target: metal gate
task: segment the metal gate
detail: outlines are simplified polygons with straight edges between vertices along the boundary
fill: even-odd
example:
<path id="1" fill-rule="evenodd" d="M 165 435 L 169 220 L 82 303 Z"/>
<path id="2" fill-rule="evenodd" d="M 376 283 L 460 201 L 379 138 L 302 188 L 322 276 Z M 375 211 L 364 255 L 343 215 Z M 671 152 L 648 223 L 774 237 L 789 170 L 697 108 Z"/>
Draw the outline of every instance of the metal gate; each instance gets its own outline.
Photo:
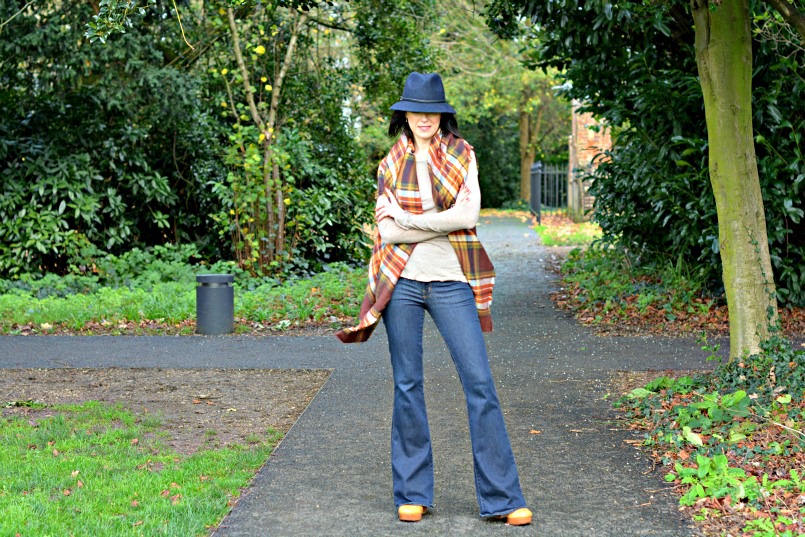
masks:
<path id="1" fill-rule="evenodd" d="M 545 164 L 538 162 L 531 166 L 531 196 L 530 205 L 536 215 L 538 223 L 541 224 L 542 211 L 558 212 L 568 215 L 568 166 L 564 164 Z"/>

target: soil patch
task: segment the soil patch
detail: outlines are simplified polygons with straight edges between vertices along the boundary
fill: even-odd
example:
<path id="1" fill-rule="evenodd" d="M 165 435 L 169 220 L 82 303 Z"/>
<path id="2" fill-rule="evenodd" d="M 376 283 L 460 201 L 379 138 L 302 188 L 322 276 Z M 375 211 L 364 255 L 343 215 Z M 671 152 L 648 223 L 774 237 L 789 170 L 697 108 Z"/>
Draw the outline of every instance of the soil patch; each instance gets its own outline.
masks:
<path id="1" fill-rule="evenodd" d="M 254 434 L 263 437 L 270 428 L 287 432 L 316 394 L 330 375 L 328 370 L 155 369 L 104 368 L 100 369 L 5 369 L 0 376 L 0 404 L 3 417 L 12 414 L 34 417 L 53 410 L 31 408 L 19 405 L 32 401 L 49 405 L 95 401 L 120 404 L 139 415 L 154 415 L 162 420 L 162 429 L 170 432 L 165 442 L 178 453 L 189 454 L 203 447 L 217 447 L 233 444 L 247 444 Z"/>

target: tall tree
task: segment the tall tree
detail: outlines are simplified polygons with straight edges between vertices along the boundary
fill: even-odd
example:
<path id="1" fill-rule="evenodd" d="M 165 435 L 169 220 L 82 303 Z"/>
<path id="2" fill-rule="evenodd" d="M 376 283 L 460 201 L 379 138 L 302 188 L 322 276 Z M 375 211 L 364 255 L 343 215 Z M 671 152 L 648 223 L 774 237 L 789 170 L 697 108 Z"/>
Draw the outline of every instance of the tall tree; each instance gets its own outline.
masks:
<path id="1" fill-rule="evenodd" d="M 226 180 L 210 182 L 221 203 L 221 210 L 214 215 L 221 233 L 229 237 L 239 264 L 252 271 L 268 273 L 306 253 L 326 260 L 331 256 L 334 242 L 349 252 L 360 250 L 362 224 L 370 213 L 371 177 L 366 173 L 356 182 L 351 175 L 367 165 L 353 154 L 362 113 L 395 101 L 405 76 L 410 70 L 431 65 L 425 31 L 434 0 L 402 1 L 358 0 L 338 2 L 320 0 L 212 0 L 182 5 L 183 18 L 175 9 L 170 24 L 196 26 L 197 32 L 187 31 L 188 58 L 206 57 L 225 119 L 232 127 L 225 159 L 230 168 Z M 96 15 L 87 28 L 87 37 L 102 41 L 136 23 L 139 5 L 131 0 L 101 1 Z M 346 230 L 333 222 L 351 216 Z M 154 5 L 157 0 L 146 0 L 145 5 Z"/>
<path id="2" fill-rule="evenodd" d="M 571 109 L 567 101 L 557 95 L 555 89 L 557 81 L 553 74 L 548 74 L 538 71 L 526 71 L 521 75 L 520 94 L 518 101 L 519 144 L 520 160 L 520 198 L 527 201 L 531 199 L 531 168 L 538 154 L 543 158 L 547 157 L 549 148 L 562 148 L 562 156 L 566 151 L 566 137 L 570 129 Z"/>
<path id="3" fill-rule="evenodd" d="M 708 0 L 690 0 L 695 24 L 695 48 L 701 86 L 703 91 L 709 150 L 709 173 L 718 212 L 720 250 L 729 312 L 731 358 L 745 353 L 754 354 L 760 351 L 760 343 L 769 337 L 769 324 L 776 324 L 777 308 L 775 289 L 769 253 L 765 214 L 758 173 L 752 123 L 752 42 L 750 24 L 749 0 L 729 0 L 711 8 Z"/>
<path id="4" fill-rule="evenodd" d="M 272 77 L 263 76 L 266 83 L 258 90 L 253 81 L 251 71 L 244 59 L 244 52 L 240 37 L 241 33 L 233 7 L 225 7 L 233 54 L 238 68 L 238 79 L 241 83 L 250 119 L 258 132 L 257 143 L 261 147 L 262 157 L 259 178 L 263 187 L 258 203 L 251 204 L 251 210 L 242 214 L 235 213 L 235 222 L 236 244 L 242 244 L 247 247 L 236 249 L 242 263 L 251 257 L 264 272 L 278 259 L 287 255 L 286 236 L 286 216 L 285 203 L 287 187 L 280 171 L 280 161 L 275 153 L 279 132 L 279 112 L 280 98 L 286 77 L 296 57 L 297 43 L 309 17 L 308 13 L 290 11 L 286 16 L 287 35 L 280 61 L 274 63 Z M 256 45 L 253 50 L 256 56 L 263 56 L 267 49 L 262 45 Z M 247 147 L 248 143 L 240 143 L 241 153 L 247 158 L 251 155 Z M 237 116 L 236 103 L 233 99 L 230 105 Z M 259 101 L 259 96 L 266 95 L 266 101 Z"/>
<path id="5" fill-rule="evenodd" d="M 436 51 L 439 70 L 445 75 L 445 84 L 452 99 L 461 104 L 463 124 L 484 124 L 487 129 L 496 125 L 490 139 L 483 138 L 486 146 L 494 143 L 493 137 L 499 137 L 502 144 L 516 145 L 519 165 L 515 176 L 502 178 L 490 177 L 483 168 L 489 166 L 492 173 L 494 163 L 492 154 L 479 161 L 482 188 L 491 189 L 491 183 L 500 180 L 513 183 L 511 190 L 515 198 L 530 200 L 530 169 L 536 158 L 562 158 L 567 152 L 566 136 L 570 128 L 570 109 L 567 101 L 561 98 L 554 89 L 558 84 L 554 69 L 547 72 L 529 70 L 523 62 L 522 44 L 515 41 L 498 39 L 486 26 L 478 5 L 470 0 L 459 0 L 438 5 L 439 29 L 431 38 Z M 510 133 L 510 121 L 517 129 Z M 482 154 L 486 148 L 480 146 L 477 151 Z"/>
<path id="6" fill-rule="evenodd" d="M 767 232 L 753 140 L 751 81 L 753 77 L 749 1 L 707 2 L 692 0 L 690 7 L 695 27 L 695 52 L 708 129 L 709 167 L 718 216 L 719 239 L 715 249 L 721 253 L 724 283 L 730 315 L 731 358 L 756 353 L 776 318 L 776 290 L 771 268 Z M 488 21 L 496 31 L 506 34 L 512 31 L 519 16 L 526 15 L 539 27 L 538 35 L 550 44 L 541 46 L 539 61 L 552 65 L 569 65 L 578 60 L 589 62 L 595 57 L 603 64 L 629 65 L 633 73 L 640 72 L 642 65 L 630 63 L 635 50 L 649 50 L 660 63 L 671 57 L 663 51 L 672 50 L 688 36 L 691 13 L 680 1 L 651 7 L 635 2 L 589 4 L 581 5 L 574 0 L 548 0 L 541 2 L 514 0 L 495 0 L 488 11 Z M 598 83 L 586 84 L 585 89 L 596 88 L 599 94 L 580 95 L 594 101 L 620 91 L 626 81 L 616 75 L 598 70 L 595 75 L 603 75 Z M 799 21 L 796 8 L 784 0 L 772 3 L 785 19 L 796 25 Z M 561 44 L 574 46 L 585 39 L 589 52 L 574 47 L 570 57 L 560 51 Z M 609 41 L 634 39 L 634 47 L 611 47 Z M 570 34 L 577 26 L 591 28 L 590 32 Z M 655 33 L 640 31 L 638 19 Z M 625 110 L 635 105 L 624 101 L 620 106 Z M 585 77 L 577 68 L 573 73 Z"/>
<path id="7" fill-rule="evenodd" d="M 201 250 L 216 251 L 216 240 L 208 240 L 209 212 L 215 200 L 198 177 L 213 179 L 224 172 L 216 150 L 220 131 L 213 111 L 199 99 L 203 87 L 198 77 L 171 64 L 171 59 L 184 47 L 176 27 L 153 24 L 163 12 L 155 11 L 151 19 L 123 34 L 109 47 L 92 46 L 83 35 L 83 24 L 93 16 L 93 5 L 81 0 L 53 2 L 21 2 L 0 0 L 0 272 L 6 275 L 92 270 L 93 258 L 102 252 L 118 254 L 134 247 L 148 247 L 169 241 L 179 243 L 196 242 Z"/>

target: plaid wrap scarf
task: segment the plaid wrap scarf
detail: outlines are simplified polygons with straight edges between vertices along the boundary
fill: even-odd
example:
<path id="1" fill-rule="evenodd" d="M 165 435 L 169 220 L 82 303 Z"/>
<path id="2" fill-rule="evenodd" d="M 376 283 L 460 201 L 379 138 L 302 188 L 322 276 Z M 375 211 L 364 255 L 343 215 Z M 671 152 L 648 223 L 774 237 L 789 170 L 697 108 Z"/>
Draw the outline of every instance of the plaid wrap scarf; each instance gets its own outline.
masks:
<path id="1" fill-rule="evenodd" d="M 369 281 L 360 311 L 358 326 L 342 329 L 336 335 L 344 344 L 367 341 L 376 327 L 383 311 L 390 299 L 394 288 L 416 244 L 385 244 L 376 230 L 373 251 L 369 265 Z M 428 159 L 434 202 L 440 211 L 451 207 L 468 173 L 473 148 L 462 139 L 449 134 L 443 136 L 437 132 L 430 144 Z M 494 283 L 494 268 L 474 229 L 450 232 L 448 237 L 457 255 L 461 267 L 473 292 L 482 330 L 487 333 L 493 329 L 490 308 Z M 423 214 L 417 178 L 413 143 L 403 134 L 380 165 L 378 171 L 378 196 L 388 192 L 395 197 L 404 210 L 413 214 Z"/>

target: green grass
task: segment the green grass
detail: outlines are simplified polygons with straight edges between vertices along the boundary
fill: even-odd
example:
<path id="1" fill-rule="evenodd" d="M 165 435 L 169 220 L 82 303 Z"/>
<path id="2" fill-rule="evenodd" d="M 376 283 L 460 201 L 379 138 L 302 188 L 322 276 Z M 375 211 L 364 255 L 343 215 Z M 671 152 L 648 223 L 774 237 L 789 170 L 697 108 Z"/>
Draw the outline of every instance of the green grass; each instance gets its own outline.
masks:
<path id="1" fill-rule="evenodd" d="M 575 223 L 571 222 L 562 222 L 564 223 L 549 225 L 545 224 L 539 225 L 535 228 L 541 239 L 543 245 L 548 246 L 579 246 L 588 245 L 601 236 L 601 228 L 595 224 L 588 222 Z"/>
<path id="2" fill-rule="evenodd" d="M 122 407 L 90 402 L 84 404 L 57 406 L 41 417 L 5 417 L 0 419 L 0 535 L 91 535 L 96 536 L 159 535 L 182 536 L 207 535 L 229 511 L 229 503 L 250 480 L 267 459 L 281 435 L 273 430 L 250 447 L 235 446 L 183 455 L 174 452 L 162 445 L 158 420 L 153 418 L 143 421 Z"/>
<path id="3" fill-rule="evenodd" d="M 365 269 L 349 269 L 342 267 L 335 270 L 318 274 L 311 278 L 281 285 L 264 284 L 248 292 L 236 292 L 236 315 L 253 321 L 274 323 L 285 320 L 290 321 L 321 321 L 330 316 L 343 317 L 355 317 L 358 313 L 367 280 Z"/>
<path id="4" fill-rule="evenodd" d="M 29 291 L 13 288 L 0 296 L 0 333 L 14 333 L 18 326 L 32 325 L 44 333 L 56 326 L 79 331 L 91 323 L 114 325 L 124 322 L 156 321 L 173 325 L 195 319 L 195 282 L 164 282 L 151 284 L 147 287 L 95 287 L 90 292 L 61 295 L 55 294 L 39 298 Z M 302 324 L 309 322 L 321 322 L 332 316 L 339 318 L 357 316 L 366 283 L 365 269 L 350 269 L 343 265 L 334 265 L 332 269 L 309 278 L 278 283 L 273 281 L 243 279 L 235 283 L 235 317 L 250 321 L 272 325 L 277 323 Z"/>

